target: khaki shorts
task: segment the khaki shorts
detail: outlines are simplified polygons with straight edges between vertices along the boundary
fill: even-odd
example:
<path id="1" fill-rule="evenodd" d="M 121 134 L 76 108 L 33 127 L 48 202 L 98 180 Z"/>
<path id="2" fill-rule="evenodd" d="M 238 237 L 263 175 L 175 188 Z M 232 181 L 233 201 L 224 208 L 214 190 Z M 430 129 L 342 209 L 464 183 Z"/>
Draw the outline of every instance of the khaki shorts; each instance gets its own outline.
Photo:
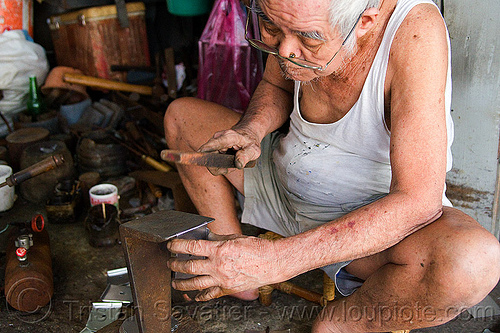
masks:
<path id="1" fill-rule="evenodd" d="M 305 209 L 292 205 L 285 194 L 285 190 L 279 182 L 274 165 L 272 153 L 276 149 L 283 134 L 275 132 L 269 135 L 262 141 L 261 146 L 262 153 L 254 168 L 248 168 L 244 170 L 244 185 L 245 197 L 243 206 L 242 223 L 250 224 L 266 230 L 272 231 L 285 237 L 293 236 L 319 226 L 327 222 L 338 218 L 358 208 L 382 198 L 385 194 L 373 196 L 358 203 L 351 203 L 337 207 L 314 207 L 314 214 L 306 216 L 300 214 L 299 211 L 312 211 L 310 206 Z M 351 261 L 330 264 L 322 268 L 335 282 L 336 286 L 340 293 L 346 296 L 352 293 L 362 284 L 360 280 L 341 269 L 348 265 Z"/>

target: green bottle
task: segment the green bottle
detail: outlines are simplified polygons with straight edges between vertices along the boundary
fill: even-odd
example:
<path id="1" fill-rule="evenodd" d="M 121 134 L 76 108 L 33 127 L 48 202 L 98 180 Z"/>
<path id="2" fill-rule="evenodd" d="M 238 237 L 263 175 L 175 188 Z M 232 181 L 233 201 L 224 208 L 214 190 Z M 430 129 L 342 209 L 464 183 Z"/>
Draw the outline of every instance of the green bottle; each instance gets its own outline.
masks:
<path id="1" fill-rule="evenodd" d="M 28 113 L 32 118 L 33 122 L 38 120 L 38 116 L 45 112 L 46 108 L 42 97 L 37 85 L 37 80 L 36 76 L 31 76 L 29 79 L 29 92 L 27 105 L 27 109 Z"/>

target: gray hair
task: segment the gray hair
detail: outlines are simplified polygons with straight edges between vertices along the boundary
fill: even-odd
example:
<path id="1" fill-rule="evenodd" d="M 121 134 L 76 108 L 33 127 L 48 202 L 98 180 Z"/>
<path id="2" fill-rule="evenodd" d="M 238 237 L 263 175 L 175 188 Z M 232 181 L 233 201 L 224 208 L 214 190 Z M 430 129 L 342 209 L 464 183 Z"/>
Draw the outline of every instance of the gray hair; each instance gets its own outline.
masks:
<path id="1" fill-rule="evenodd" d="M 330 23 L 333 27 L 338 29 L 343 39 L 346 38 L 363 11 L 370 8 L 378 8 L 380 0 L 331 0 L 329 7 L 329 17 Z M 356 44 L 356 38 L 353 33 L 346 42 L 345 47 L 348 51 L 353 51 Z"/>

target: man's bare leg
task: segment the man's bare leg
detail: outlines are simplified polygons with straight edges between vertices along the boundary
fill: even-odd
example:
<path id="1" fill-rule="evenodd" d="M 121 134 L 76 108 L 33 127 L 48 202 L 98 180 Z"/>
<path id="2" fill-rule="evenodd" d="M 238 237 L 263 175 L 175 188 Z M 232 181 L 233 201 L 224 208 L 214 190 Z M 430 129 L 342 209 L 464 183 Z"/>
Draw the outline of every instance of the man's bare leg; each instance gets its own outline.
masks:
<path id="1" fill-rule="evenodd" d="M 385 332 L 404 329 L 413 329 L 440 325 L 452 319 L 465 309 L 479 303 L 497 284 L 500 274 L 500 246 L 497 240 L 474 220 L 458 210 L 451 208 L 444 208 L 443 217 L 409 236 L 396 245 L 378 254 L 353 261 L 346 269 L 350 273 L 366 280 L 362 287 L 350 296 L 333 302 L 326 307 L 317 319 L 313 327 L 313 333 L 366 332 Z"/>
<path id="2" fill-rule="evenodd" d="M 237 214 L 233 186 L 243 194 L 243 171 L 235 169 L 224 176 L 213 176 L 205 167 L 178 165 L 178 172 L 189 195 L 200 215 L 212 217 L 216 220 L 209 224 L 209 229 L 213 232 L 220 235 L 241 234 L 241 229 Z M 167 143 L 170 149 L 186 151 L 195 151 L 212 137 L 215 132 L 228 129 L 238 122 L 241 115 L 227 108 L 216 104 L 193 98 L 184 98 L 173 101 L 169 106 L 165 115 L 164 124 Z M 253 290 L 233 295 L 242 299 L 252 300 L 258 298 L 258 290 Z"/>

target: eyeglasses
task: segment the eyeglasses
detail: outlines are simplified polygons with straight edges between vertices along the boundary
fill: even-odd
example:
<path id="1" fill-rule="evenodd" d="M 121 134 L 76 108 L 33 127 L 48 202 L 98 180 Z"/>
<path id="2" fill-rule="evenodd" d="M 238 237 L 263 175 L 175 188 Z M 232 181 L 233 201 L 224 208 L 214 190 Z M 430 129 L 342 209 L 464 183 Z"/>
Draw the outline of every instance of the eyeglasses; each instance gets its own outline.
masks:
<path id="1" fill-rule="evenodd" d="M 262 41 L 257 39 L 249 38 L 248 33 L 248 29 L 250 22 L 251 17 L 251 13 L 254 7 L 253 6 L 254 1 L 252 0 L 249 8 L 248 9 L 247 19 L 245 27 L 245 38 L 249 43 L 253 47 L 261 51 L 275 56 L 281 59 L 289 61 L 296 65 L 304 68 L 322 71 L 325 71 L 330 64 L 335 58 L 347 41 L 355 29 L 356 26 L 361 18 L 363 13 L 360 14 L 354 25 L 351 29 L 339 48 L 334 54 L 330 60 L 323 66 L 319 64 L 303 59 L 296 58 L 283 56 L 279 54 L 279 50 L 266 44 Z"/>

